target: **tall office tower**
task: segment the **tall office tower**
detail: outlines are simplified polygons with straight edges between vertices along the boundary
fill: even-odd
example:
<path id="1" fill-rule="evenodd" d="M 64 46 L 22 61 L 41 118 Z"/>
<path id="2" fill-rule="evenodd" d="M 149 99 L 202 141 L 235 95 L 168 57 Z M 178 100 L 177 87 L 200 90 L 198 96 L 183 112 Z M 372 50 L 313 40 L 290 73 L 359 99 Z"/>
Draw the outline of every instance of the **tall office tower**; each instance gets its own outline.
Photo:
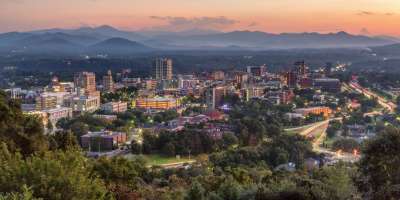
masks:
<path id="1" fill-rule="evenodd" d="M 299 61 L 294 64 L 295 66 L 295 71 L 296 71 L 298 76 L 305 77 L 307 76 L 308 72 L 308 66 L 306 65 L 304 61 Z"/>
<path id="2" fill-rule="evenodd" d="M 293 88 L 297 87 L 298 80 L 298 76 L 296 72 L 290 71 L 285 73 L 285 79 L 286 83 L 289 88 Z"/>
<path id="3" fill-rule="evenodd" d="M 330 62 L 329 62 L 327 63 L 326 64 L 324 69 L 324 73 L 326 77 L 327 76 L 331 75 L 332 70 L 333 66 L 334 65 Z"/>
<path id="4" fill-rule="evenodd" d="M 266 74 L 266 65 L 261 65 L 263 66 L 247 66 L 247 73 L 251 74 L 253 76 L 262 76 Z"/>
<path id="5" fill-rule="evenodd" d="M 224 96 L 226 96 L 226 88 L 222 86 L 215 86 L 217 87 L 212 87 L 207 89 L 205 93 L 206 99 L 206 103 L 209 109 L 215 109 L 222 104 Z"/>
<path id="6" fill-rule="evenodd" d="M 85 91 L 85 95 L 88 96 L 100 96 L 100 92 L 96 90 L 96 83 L 95 74 L 92 72 L 79 72 L 74 75 L 74 81 L 75 87 L 79 89 L 83 88 Z"/>
<path id="7" fill-rule="evenodd" d="M 114 84 L 111 70 L 108 70 L 107 73 L 107 75 L 103 76 L 103 85 L 104 91 L 109 92 L 113 92 L 114 90 Z"/>
<path id="8" fill-rule="evenodd" d="M 235 83 L 236 83 L 238 87 L 242 88 L 246 86 L 248 82 L 249 78 L 249 77 L 248 73 L 244 72 L 235 72 Z"/>
<path id="9" fill-rule="evenodd" d="M 156 80 L 171 80 L 173 75 L 172 72 L 173 64 L 172 59 L 164 58 L 157 58 L 153 66 L 153 75 Z"/>

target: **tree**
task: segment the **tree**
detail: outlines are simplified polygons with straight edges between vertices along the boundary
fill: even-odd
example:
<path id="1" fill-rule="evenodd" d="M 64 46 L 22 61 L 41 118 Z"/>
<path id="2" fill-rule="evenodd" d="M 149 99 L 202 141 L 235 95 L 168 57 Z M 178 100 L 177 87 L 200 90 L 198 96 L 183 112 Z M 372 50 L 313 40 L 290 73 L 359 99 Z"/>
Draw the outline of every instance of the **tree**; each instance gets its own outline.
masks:
<path id="1" fill-rule="evenodd" d="M 272 137 L 279 136 L 282 132 L 281 128 L 277 125 L 273 124 L 269 124 L 271 125 L 267 126 L 267 132 L 268 136 Z"/>
<path id="2" fill-rule="evenodd" d="M 397 169 L 400 165 L 400 130 L 396 128 L 387 128 L 374 139 L 367 141 L 362 151 L 363 155 L 361 158 L 359 165 L 359 170 L 362 175 L 360 182 L 358 185 L 360 190 L 365 192 L 368 197 L 374 199 L 400 199 L 400 192 L 398 189 L 400 185 L 400 171 Z"/>
<path id="3" fill-rule="evenodd" d="M 9 98 L 3 91 L 0 91 L 0 142 L 4 142 L 8 147 L 9 150 L 13 152 L 20 151 L 24 155 L 28 155 L 34 153 L 34 152 L 45 151 L 48 149 L 48 142 L 46 137 L 44 134 L 44 127 L 41 118 L 37 116 L 33 115 L 25 115 L 23 114 L 19 103 L 14 100 Z"/>
<path id="4" fill-rule="evenodd" d="M 191 186 L 191 187 L 188 192 L 185 198 L 185 200 L 204 200 L 205 198 L 205 190 L 201 184 L 199 182 L 195 181 L 194 181 Z"/>
<path id="5" fill-rule="evenodd" d="M 80 137 L 88 133 L 89 132 L 89 128 L 88 125 L 82 122 L 78 121 L 77 121 L 73 123 L 70 127 L 71 130 L 80 141 Z"/>
<path id="6" fill-rule="evenodd" d="M 228 179 L 223 182 L 218 190 L 218 193 L 221 198 L 222 196 L 222 199 L 233 200 L 238 200 L 241 192 L 242 190 L 241 186 L 231 177 L 228 178 Z"/>
<path id="7" fill-rule="evenodd" d="M 105 183 L 108 188 L 113 190 L 117 187 L 124 185 L 130 187 L 128 188 L 137 189 L 138 184 L 143 181 L 139 180 L 147 174 L 147 170 L 146 165 L 143 160 L 140 159 L 130 160 L 120 157 L 106 158 L 108 157 L 102 157 L 95 161 L 94 160 L 93 169 L 94 173 L 98 174 L 102 179 Z"/>
<path id="8" fill-rule="evenodd" d="M 53 125 L 51 121 L 50 120 L 47 124 L 47 127 L 45 128 L 47 128 L 49 133 L 51 133 L 53 130 Z"/>
<path id="9" fill-rule="evenodd" d="M 21 192 L 14 192 L 5 194 L 1 194 L 0 192 L 0 200 L 43 200 L 40 198 L 41 199 L 33 197 L 33 195 L 32 190 L 25 185 L 23 185 L 21 189 Z"/>
<path id="10" fill-rule="evenodd" d="M 330 138 L 331 138 L 335 137 L 337 132 L 341 129 L 342 125 L 340 121 L 336 120 L 329 122 L 329 126 L 326 132 L 327 132 L 327 136 Z"/>
<path id="11" fill-rule="evenodd" d="M 58 131 L 53 135 L 49 136 L 49 140 L 52 141 L 51 146 L 50 144 L 50 149 L 54 150 L 58 149 L 65 150 L 77 148 L 80 148 L 79 144 L 77 140 L 77 139 L 71 131 L 67 130 L 68 131 Z"/>
<path id="12" fill-rule="evenodd" d="M 360 148 L 360 146 L 358 142 L 353 139 L 349 138 L 342 138 L 337 140 L 332 144 L 332 148 L 335 150 L 342 150 L 346 152 L 350 152 L 350 153 L 354 151 L 355 150 L 359 150 Z"/>
<path id="13" fill-rule="evenodd" d="M 306 100 L 304 98 L 300 97 L 296 97 L 294 100 L 295 105 L 300 108 L 305 106 Z"/>
<path id="14" fill-rule="evenodd" d="M 56 200 L 60 199 L 111 199 L 102 181 L 91 174 L 90 165 L 87 158 L 84 157 L 80 151 L 70 151 L 64 152 L 60 151 L 50 152 L 45 152 L 39 155 L 33 155 L 25 159 L 18 153 L 12 154 L 8 153 L 3 147 L 0 153 L 0 191 L 7 193 L 19 192 L 24 192 L 23 185 L 30 188 L 35 198 L 52 199 Z"/>
<path id="15" fill-rule="evenodd" d="M 233 134 L 235 133 L 227 132 L 229 133 L 224 133 L 222 137 L 223 142 L 225 147 L 230 147 L 230 146 L 238 144 L 238 138 Z"/>
<path id="16" fill-rule="evenodd" d="M 351 174 L 355 174 L 355 169 L 350 167 L 343 164 L 337 164 L 339 165 L 324 167 L 315 171 L 312 176 L 312 178 L 316 179 L 322 182 L 327 186 L 325 192 L 329 194 L 331 199 L 342 199 L 340 200 L 351 199 L 357 195 L 356 188 L 352 179 Z"/>
<path id="17" fill-rule="evenodd" d="M 138 143 L 138 142 L 134 140 L 132 141 L 131 142 L 131 152 L 134 154 L 142 154 L 142 144 Z"/>
<path id="18" fill-rule="evenodd" d="M 163 147 L 162 152 L 163 154 L 167 156 L 173 156 L 177 155 L 175 153 L 175 147 L 173 143 L 169 142 Z"/>

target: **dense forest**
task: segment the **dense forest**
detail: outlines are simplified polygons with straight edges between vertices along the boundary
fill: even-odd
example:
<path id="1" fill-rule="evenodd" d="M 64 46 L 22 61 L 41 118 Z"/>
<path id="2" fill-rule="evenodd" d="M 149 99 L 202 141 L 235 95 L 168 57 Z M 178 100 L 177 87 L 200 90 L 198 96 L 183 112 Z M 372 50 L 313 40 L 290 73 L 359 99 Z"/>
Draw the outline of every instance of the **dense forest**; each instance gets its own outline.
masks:
<path id="1" fill-rule="evenodd" d="M 84 55 L 75 57 L 68 57 L 53 55 L 40 56 L 18 55 L 0 55 L 0 67 L 11 66 L 17 66 L 19 70 L 32 71 L 37 70 L 46 72 L 87 70 L 97 72 L 102 72 L 110 69 L 117 70 L 129 68 L 136 72 L 149 72 L 155 58 L 158 57 L 168 57 L 173 59 L 175 73 L 185 73 L 200 72 L 205 70 L 241 68 L 248 66 L 257 66 L 265 64 L 268 66 L 268 70 L 275 72 L 291 68 L 296 61 L 304 60 L 314 69 L 325 65 L 326 62 L 339 63 L 352 63 L 354 64 L 380 60 L 377 56 L 372 56 L 370 52 L 360 49 L 294 49 L 292 50 L 249 51 L 166 51 L 143 54 L 132 54 L 132 56 L 127 56 L 85 57 Z"/>

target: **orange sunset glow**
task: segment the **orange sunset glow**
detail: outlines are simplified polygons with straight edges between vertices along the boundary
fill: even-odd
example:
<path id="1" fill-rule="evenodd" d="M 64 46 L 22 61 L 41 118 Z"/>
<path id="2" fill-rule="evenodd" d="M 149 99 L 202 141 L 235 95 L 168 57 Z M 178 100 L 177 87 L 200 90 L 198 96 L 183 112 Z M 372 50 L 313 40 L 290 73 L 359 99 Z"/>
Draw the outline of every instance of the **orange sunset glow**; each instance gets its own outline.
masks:
<path id="1" fill-rule="evenodd" d="M 336 32 L 341 30 L 356 34 L 387 35 L 400 36 L 400 1 L 396 0 L 327 0 L 323 1 L 317 0 L 225 0 L 0 0 L 0 32 L 15 31 L 23 31 L 47 28 L 74 28 L 82 26 L 96 26 L 106 24 L 127 30 L 180 30 L 200 28 L 205 29 L 213 29 L 225 31 L 238 30 L 257 30 L 274 33 L 287 32 Z"/>

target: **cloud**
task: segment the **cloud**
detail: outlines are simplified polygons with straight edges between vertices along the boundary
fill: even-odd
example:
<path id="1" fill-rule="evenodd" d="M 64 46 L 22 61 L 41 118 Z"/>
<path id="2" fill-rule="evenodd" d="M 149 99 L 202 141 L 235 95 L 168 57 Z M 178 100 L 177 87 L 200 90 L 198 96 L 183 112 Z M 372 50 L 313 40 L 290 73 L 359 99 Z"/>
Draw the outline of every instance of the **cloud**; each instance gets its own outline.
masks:
<path id="1" fill-rule="evenodd" d="M 151 19 L 162 21 L 164 21 L 168 24 L 162 26 L 154 27 L 152 28 L 154 29 L 169 30 L 177 30 L 202 29 L 223 29 L 231 26 L 239 22 L 239 21 L 232 19 L 230 19 L 224 16 L 214 17 L 199 17 L 189 18 L 183 17 L 161 16 L 150 16 Z"/>
<path id="2" fill-rule="evenodd" d="M 396 13 L 389 12 L 383 13 L 376 12 L 366 11 L 358 11 L 360 12 L 356 13 L 357 15 L 362 16 L 376 16 L 378 15 L 391 16 L 395 15 Z"/>
<path id="3" fill-rule="evenodd" d="M 256 22 L 252 22 L 247 26 L 250 27 L 254 27 L 258 25 L 258 23 Z"/>
<path id="4" fill-rule="evenodd" d="M 357 13 L 357 15 L 364 16 L 369 16 L 376 15 L 376 13 L 368 11 L 361 11 Z"/>
<path id="5" fill-rule="evenodd" d="M 368 29 L 367 28 L 363 28 L 360 30 L 360 34 L 364 35 L 368 35 L 366 36 L 370 35 L 370 33 Z"/>

